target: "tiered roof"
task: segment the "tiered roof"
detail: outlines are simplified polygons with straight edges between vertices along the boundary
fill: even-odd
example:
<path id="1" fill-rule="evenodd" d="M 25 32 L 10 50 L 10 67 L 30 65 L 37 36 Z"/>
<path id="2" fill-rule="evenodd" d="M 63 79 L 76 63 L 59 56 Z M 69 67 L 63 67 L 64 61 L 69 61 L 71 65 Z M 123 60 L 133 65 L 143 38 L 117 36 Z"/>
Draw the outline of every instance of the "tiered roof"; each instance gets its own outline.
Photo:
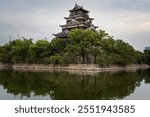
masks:
<path id="1" fill-rule="evenodd" d="M 68 38 L 69 34 L 69 32 L 73 29 L 86 29 L 97 30 L 95 29 L 99 27 L 93 25 L 92 22 L 93 19 L 94 21 L 94 18 L 90 18 L 88 14 L 89 12 L 89 11 L 84 9 L 83 7 L 76 4 L 74 8 L 72 10 L 68 10 L 71 12 L 70 13 L 69 17 L 65 17 L 64 19 L 66 19 L 66 24 L 62 25 L 59 26 L 62 27 L 62 32 L 61 32 L 57 34 L 52 34 L 58 38 Z"/>
<path id="2" fill-rule="evenodd" d="M 73 12 L 78 10 L 82 10 L 86 12 L 87 13 L 89 13 L 89 11 L 84 9 L 83 6 L 78 6 L 80 5 L 75 4 L 75 7 L 71 10 L 68 11 Z"/>

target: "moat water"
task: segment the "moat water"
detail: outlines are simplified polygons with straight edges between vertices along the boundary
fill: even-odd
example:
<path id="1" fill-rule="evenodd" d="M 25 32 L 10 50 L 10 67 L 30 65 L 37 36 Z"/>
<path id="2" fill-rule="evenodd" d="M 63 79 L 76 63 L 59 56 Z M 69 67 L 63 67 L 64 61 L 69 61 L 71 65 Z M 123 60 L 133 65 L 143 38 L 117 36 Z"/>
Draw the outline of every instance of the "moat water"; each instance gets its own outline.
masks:
<path id="1" fill-rule="evenodd" d="M 125 72 L 111 73 L 113 72 L 90 74 L 88 75 L 80 73 L 81 74 L 74 73 L 74 74 L 67 72 L 32 72 L 10 71 L 0 71 L 0 99 L 3 100 L 112 100 L 117 99 L 126 100 L 130 99 L 137 100 L 149 100 L 150 98 L 150 69 L 146 70 L 141 70 L 134 72 Z"/>

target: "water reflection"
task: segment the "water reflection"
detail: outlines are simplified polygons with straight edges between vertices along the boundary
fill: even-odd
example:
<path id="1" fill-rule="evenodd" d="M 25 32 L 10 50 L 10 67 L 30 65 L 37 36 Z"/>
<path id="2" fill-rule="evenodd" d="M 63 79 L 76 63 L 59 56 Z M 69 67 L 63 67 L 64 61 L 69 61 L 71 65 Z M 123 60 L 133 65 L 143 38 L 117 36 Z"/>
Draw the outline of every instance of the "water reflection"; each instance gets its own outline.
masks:
<path id="1" fill-rule="evenodd" d="M 41 97 L 40 99 L 70 100 L 71 99 L 81 100 L 112 99 L 122 99 L 127 96 L 128 96 L 133 93 L 134 93 L 136 87 L 140 87 L 141 82 L 145 79 L 145 83 L 150 83 L 150 70 L 144 70 L 146 71 L 130 72 L 108 73 L 98 73 L 94 75 L 86 75 L 70 74 L 67 72 L 49 72 L 51 73 L 45 72 L 29 72 L 1 71 L 0 74 L 0 85 L 3 86 L 3 90 L 5 89 L 6 93 L 9 94 L 13 94 L 13 99 L 16 99 L 17 96 L 20 96 L 20 99 L 23 99 L 24 95 L 28 99 L 34 99 L 34 97 Z"/>

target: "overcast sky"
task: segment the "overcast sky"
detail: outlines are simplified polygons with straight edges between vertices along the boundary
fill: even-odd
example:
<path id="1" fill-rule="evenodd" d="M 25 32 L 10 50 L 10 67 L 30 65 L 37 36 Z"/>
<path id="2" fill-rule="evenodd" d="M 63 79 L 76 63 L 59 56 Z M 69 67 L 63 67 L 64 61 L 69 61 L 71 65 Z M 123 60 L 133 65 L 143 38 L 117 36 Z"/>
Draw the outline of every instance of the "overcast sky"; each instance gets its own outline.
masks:
<path id="1" fill-rule="evenodd" d="M 53 37 L 52 34 L 57 33 L 61 31 L 60 25 L 65 23 L 64 17 L 69 16 L 69 10 L 73 8 L 76 2 L 77 4 L 82 6 L 86 9 L 90 11 L 90 17 L 95 18 L 93 23 L 100 27 L 98 28 L 104 30 L 117 39 L 121 39 L 130 44 L 136 49 L 142 51 L 146 46 L 150 46 L 150 0 L 0 0 L 0 44 L 2 45 L 10 40 L 10 34 L 12 39 L 18 38 L 17 36 L 21 37 L 39 39 L 46 38 L 50 41 Z"/>

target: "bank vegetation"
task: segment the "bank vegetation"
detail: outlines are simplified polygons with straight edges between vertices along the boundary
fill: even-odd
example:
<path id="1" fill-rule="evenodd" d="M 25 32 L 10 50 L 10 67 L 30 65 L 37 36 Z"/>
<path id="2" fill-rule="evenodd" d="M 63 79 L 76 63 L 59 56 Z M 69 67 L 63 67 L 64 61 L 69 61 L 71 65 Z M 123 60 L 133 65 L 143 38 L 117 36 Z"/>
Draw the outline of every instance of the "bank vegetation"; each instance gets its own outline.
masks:
<path id="1" fill-rule="evenodd" d="M 0 46 L 0 62 L 4 64 L 19 64 L 17 63 L 26 64 L 44 64 L 48 65 L 50 64 L 54 65 L 67 66 L 71 64 L 92 64 L 97 65 L 100 67 L 108 67 L 113 65 L 122 67 L 133 64 L 138 64 L 138 65 L 142 64 L 146 64 L 150 65 L 150 51 L 146 50 L 142 52 L 135 50 L 132 46 L 120 39 L 120 40 L 116 39 L 105 32 L 106 31 L 100 30 L 95 32 L 91 30 L 74 29 L 76 30 L 72 30 L 70 34 L 69 39 L 64 39 L 54 38 L 51 42 L 42 39 L 35 42 L 34 43 L 32 39 L 18 39 L 11 41 L 8 43 L 2 46 Z"/>

